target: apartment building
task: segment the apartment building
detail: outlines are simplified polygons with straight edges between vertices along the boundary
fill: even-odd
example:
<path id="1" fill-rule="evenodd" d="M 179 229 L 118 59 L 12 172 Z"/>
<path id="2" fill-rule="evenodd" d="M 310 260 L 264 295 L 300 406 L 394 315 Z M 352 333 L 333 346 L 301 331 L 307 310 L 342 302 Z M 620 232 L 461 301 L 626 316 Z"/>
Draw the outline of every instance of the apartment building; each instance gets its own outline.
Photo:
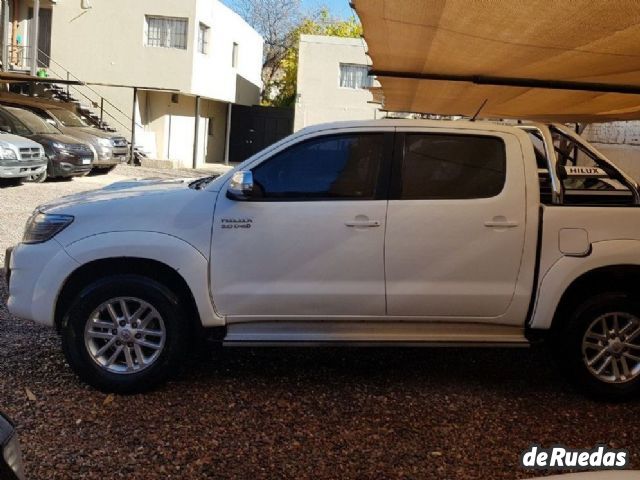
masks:
<path id="1" fill-rule="evenodd" d="M 383 116 L 380 112 L 380 104 L 374 103 L 373 94 L 367 89 L 374 85 L 374 80 L 368 74 L 370 61 L 365 52 L 365 47 L 362 39 L 358 39 L 313 35 L 302 35 L 300 40 L 294 127 L 296 131 L 307 126 L 331 121 L 375 119 Z"/>
<path id="2" fill-rule="evenodd" d="M 148 156 L 180 166 L 196 165 L 224 161 L 228 153 L 230 114 L 234 104 L 255 105 L 260 99 L 263 38 L 235 13 L 217 0 L 3 0 L 4 47 L 3 68 L 28 71 L 32 65 L 35 26 L 34 9 L 38 4 L 38 67 L 44 67 L 50 77 L 77 79 L 89 83 L 88 87 L 70 87 L 81 101 L 92 102 L 97 109 L 100 96 L 106 99 L 105 120 L 130 137 L 134 116 L 136 145 L 143 145 Z"/>

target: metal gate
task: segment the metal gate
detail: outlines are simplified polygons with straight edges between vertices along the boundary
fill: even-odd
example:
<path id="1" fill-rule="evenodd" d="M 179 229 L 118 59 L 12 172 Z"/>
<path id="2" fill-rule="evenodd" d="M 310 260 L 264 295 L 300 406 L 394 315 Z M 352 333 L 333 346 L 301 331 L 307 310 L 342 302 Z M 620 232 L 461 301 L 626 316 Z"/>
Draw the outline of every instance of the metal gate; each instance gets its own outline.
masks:
<path id="1" fill-rule="evenodd" d="M 286 108 L 232 105 L 231 124 L 229 143 L 229 161 L 233 163 L 241 162 L 263 149 L 285 137 L 293 132 L 294 109 Z"/>

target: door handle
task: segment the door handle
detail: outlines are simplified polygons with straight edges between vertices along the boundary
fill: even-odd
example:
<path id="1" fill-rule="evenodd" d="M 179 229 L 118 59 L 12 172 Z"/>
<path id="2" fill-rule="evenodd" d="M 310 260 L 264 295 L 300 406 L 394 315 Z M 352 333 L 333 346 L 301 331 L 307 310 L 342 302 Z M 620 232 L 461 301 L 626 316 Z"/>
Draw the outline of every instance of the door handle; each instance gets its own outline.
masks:
<path id="1" fill-rule="evenodd" d="M 344 223 L 348 227 L 362 228 L 371 227 L 378 227 L 382 224 L 378 221 L 370 220 L 355 220 L 351 221 L 348 221 Z"/>
<path id="2" fill-rule="evenodd" d="M 484 225 L 489 228 L 513 228 L 518 227 L 519 223 L 515 221 L 509 221 L 505 219 L 493 219 L 485 222 Z"/>

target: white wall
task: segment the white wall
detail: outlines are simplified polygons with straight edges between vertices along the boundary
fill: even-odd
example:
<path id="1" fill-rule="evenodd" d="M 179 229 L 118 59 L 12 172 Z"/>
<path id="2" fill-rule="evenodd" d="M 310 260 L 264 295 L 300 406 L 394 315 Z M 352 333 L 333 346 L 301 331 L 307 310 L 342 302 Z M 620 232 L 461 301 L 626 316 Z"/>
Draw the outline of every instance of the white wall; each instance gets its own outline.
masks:
<path id="1" fill-rule="evenodd" d="M 198 53 L 196 48 L 193 66 L 192 81 L 190 91 L 194 94 L 225 101 L 251 105 L 258 103 L 261 86 L 261 72 L 263 48 L 263 38 L 233 11 L 218 1 L 206 0 L 198 0 L 196 6 L 196 20 L 193 26 L 193 34 L 196 41 L 200 22 L 210 27 L 208 47 L 205 54 Z M 251 95 L 243 95 L 242 98 L 237 98 L 236 92 L 237 74 L 256 86 Z M 233 42 L 239 44 L 237 69 L 232 67 Z"/>
<path id="2" fill-rule="evenodd" d="M 367 65 L 369 61 L 366 55 L 363 40 L 311 35 L 301 35 L 297 90 L 298 95 L 295 107 L 294 131 L 296 131 L 307 126 L 331 121 L 373 119 L 380 117 L 379 106 L 369 103 L 373 98 L 369 90 L 359 89 L 340 88 L 340 63 Z"/>

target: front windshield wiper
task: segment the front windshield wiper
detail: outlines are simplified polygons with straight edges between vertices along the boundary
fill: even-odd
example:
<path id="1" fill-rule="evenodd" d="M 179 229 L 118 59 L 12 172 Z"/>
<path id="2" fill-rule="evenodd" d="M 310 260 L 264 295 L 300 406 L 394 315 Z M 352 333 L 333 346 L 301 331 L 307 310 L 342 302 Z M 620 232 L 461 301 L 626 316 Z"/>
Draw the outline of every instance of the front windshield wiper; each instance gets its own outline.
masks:
<path id="1" fill-rule="evenodd" d="M 189 184 L 189 187 L 196 190 L 199 190 L 205 187 L 212 181 L 218 177 L 220 175 L 212 175 L 214 176 L 203 177 L 198 179 L 194 181 Z"/>

